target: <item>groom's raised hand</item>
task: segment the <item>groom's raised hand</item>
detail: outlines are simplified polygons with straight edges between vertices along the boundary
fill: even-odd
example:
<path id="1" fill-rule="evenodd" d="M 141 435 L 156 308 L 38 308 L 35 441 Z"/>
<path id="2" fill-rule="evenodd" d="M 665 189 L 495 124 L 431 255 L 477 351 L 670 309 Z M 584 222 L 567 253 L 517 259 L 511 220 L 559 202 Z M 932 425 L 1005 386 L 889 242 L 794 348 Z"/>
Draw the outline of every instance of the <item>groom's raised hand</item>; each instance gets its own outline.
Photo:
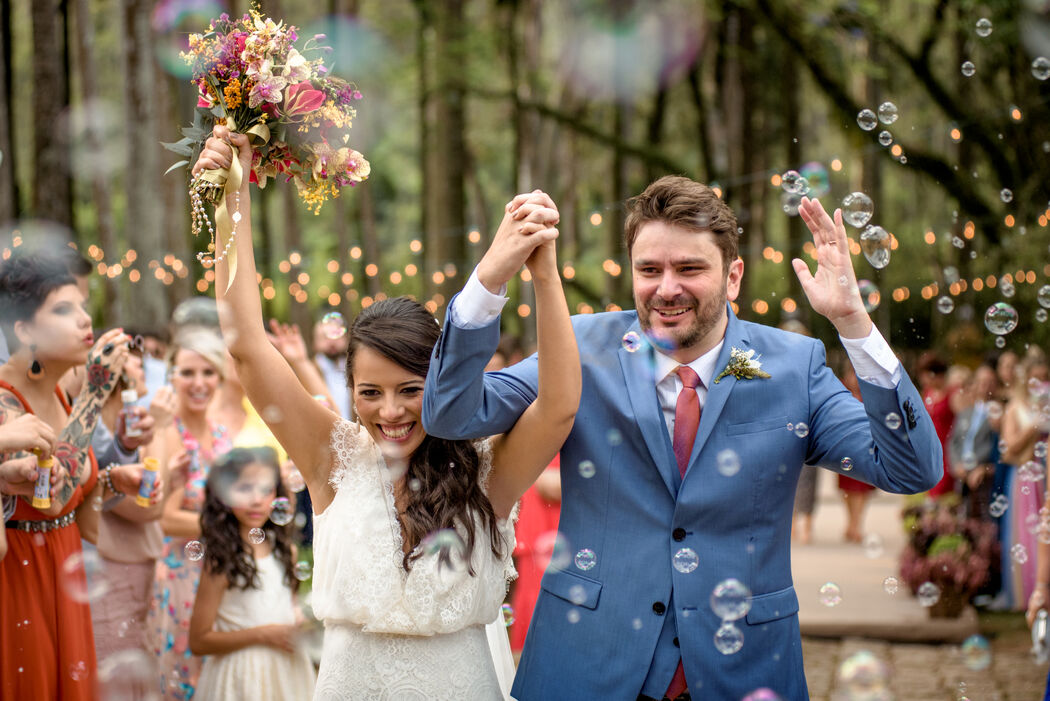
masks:
<path id="1" fill-rule="evenodd" d="M 477 266 L 478 281 L 492 293 L 499 294 L 503 286 L 520 270 L 537 246 L 554 241 L 558 235 L 557 225 L 560 217 L 556 205 L 547 194 L 539 190 L 529 193 L 520 194 L 506 205 L 503 219 L 489 248 Z"/>
<path id="2" fill-rule="evenodd" d="M 852 264 L 845 228 L 842 222 L 841 210 L 835 209 L 833 221 L 819 201 L 803 197 L 798 212 L 813 235 L 817 265 L 816 273 L 812 274 L 805 262 L 797 258 L 792 260 L 792 265 L 814 310 L 828 319 L 843 338 L 865 338 L 871 331 L 873 324 L 863 305 Z"/>

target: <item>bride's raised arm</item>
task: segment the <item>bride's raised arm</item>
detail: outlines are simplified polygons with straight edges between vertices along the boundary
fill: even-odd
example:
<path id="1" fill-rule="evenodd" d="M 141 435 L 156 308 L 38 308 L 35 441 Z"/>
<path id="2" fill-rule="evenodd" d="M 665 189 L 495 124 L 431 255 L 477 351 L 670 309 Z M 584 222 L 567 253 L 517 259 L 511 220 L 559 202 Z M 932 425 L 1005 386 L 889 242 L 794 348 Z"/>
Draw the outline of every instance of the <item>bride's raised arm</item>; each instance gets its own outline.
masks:
<path id="1" fill-rule="evenodd" d="M 526 263 L 532 278 L 535 293 L 538 349 L 538 395 L 507 434 L 494 442 L 493 470 L 489 480 L 489 499 L 497 516 L 507 517 L 516 502 L 541 473 L 561 447 L 571 430 L 580 399 L 582 381 L 579 354 L 558 268 L 554 238 L 536 247 Z M 534 212 L 524 218 L 526 222 L 539 221 L 539 228 L 555 225 L 551 222 L 542 222 L 542 217 L 551 210 L 538 205 L 520 205 Z"/>
<path id="2" fill-rule="evenodd" d="M 238 198 L 226 204 L 232 216 L 239 212 L 232 249 L 236 250 L 236 268 L 233 281 L 227 290 L 230 270 L 228 256 L 215 263 L 215 289 L 223 335 L 246 394 L 304 477 L 316 510 L 323 511 L 333 498 L 333 490 L 328 483 L 331 461 L 328 448 L 331 433 L 338 416 L 315 400 L 302 386 L 290 366 L 267 338 L 258 291 L 252 236 L 249 176 L 252 158 L 252 149 L 246 136 L 232 133 L 222 125 L 215 127 L 192 171 L 195 175 L 202 169 L 229 168 L 233 154 L 230 144 L 236 146 L 243 175 Z"/>

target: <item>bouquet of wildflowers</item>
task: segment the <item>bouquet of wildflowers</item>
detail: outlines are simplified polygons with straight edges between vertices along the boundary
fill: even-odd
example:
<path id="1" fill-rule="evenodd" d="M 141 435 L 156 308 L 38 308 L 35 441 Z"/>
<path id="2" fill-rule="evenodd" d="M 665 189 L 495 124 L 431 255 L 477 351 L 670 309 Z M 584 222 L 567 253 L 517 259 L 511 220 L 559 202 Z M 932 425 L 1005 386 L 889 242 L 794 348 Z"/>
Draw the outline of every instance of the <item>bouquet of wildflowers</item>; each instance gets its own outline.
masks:
<path id="1" fill-rule="evenodd" d="M 205 34 L 192 34 L 183 59 L 192 66 L 192 81 L 199 91 L 194 125 L 183 130 L 184 139 L 164 146 L 186 157 L 169 170 L 192 163 L 210 132 L 212 123 L 224 123 L 233 131 L 247 134 L 255 150 L 249 179 L 263 188 L 271 177 L 293 180 L 304 203 L 317 214 L 326 200 L 339 196 L 342 187 L 366 180 L 371 168 L 366 158 L 348 146 L 349 133 L 356 111 L 353 105 L 362 96 L 352 84 L 330 75 L 320 55 L 330 49 L 321 45 L 325 35 L 315 35 L 297 50 L 297 28 L 262 16 L 256 8 L 236 20 L 225 14 L 212 21 Z M 240 217 L 235 199 L 243 178 L 235 150 L 230 169 L 205 171 L 195 178 L 190 189 L 194 235 L 207 226 L 212 236 L 207 252 L 197 256 L 207 266 L 228 256 L 231 281 L 235 272 L 234 233 Z M 203 202 L 215 204 L 215 229 L 208 220 Z"/>

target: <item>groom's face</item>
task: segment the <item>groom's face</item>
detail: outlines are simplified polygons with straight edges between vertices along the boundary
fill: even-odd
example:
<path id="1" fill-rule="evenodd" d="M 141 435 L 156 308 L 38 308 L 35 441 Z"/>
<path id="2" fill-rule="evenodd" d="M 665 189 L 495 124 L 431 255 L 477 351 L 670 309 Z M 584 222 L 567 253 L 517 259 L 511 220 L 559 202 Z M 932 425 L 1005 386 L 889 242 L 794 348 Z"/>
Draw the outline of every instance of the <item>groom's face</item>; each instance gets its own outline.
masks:
<path id="1" fill-rule="evenodd" d="M 742 260 L 737 259 L 725 266 L 713 233 L 696 231 L 654 220 L 643 225 L 639 230 L 631 251 L 632 277 L 635 303 L 642 329 L 659 342 L 672 347 L 670 354 L 681 362 L 689 362 L 714 346 L 724 333 L 726 322 L 725 304 L 738 296 L 743 268 Z"/>

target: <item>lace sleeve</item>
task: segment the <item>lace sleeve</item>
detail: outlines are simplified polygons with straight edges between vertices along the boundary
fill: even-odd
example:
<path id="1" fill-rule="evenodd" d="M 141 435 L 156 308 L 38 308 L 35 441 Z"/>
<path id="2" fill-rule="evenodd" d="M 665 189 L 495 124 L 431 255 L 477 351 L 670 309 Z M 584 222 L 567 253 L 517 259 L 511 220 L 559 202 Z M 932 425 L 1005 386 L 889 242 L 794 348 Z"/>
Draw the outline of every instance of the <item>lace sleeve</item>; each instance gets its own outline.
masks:
<path id="1" fill-rule="evenodd" d="M 373 442 L 365 430 L 360 424 L 343 419 L 339 419 L 334 425 L 331 436 L 330 445 L 333 467 L 328 481 L 337 491 L 346 479 L 348 471 L 361 464 L 361 458 L 369 453 L 373 447 Z"/>

